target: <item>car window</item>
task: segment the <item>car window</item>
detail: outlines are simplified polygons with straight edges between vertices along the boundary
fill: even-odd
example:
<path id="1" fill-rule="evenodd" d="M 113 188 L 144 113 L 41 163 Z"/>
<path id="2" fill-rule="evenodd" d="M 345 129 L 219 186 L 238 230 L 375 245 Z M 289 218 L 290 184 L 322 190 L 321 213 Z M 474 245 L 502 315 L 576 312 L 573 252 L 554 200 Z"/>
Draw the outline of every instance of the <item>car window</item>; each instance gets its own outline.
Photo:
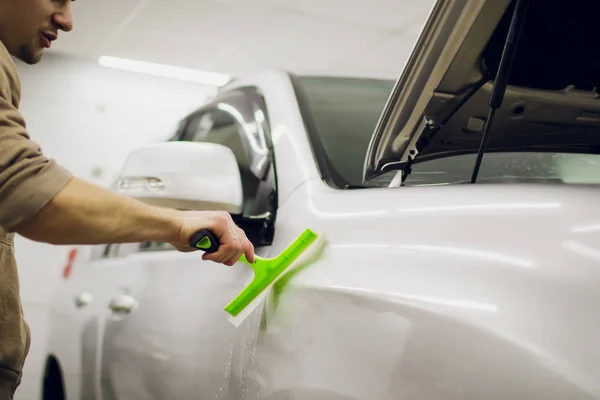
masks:
<path id="1" fill-rule="evenodd" d="M 103 258 L 106 247 L 105 245 L 96 245 L 91 247 L 90 260 L 95 260 Z"/>
<path id="2" fill-rule="evenodd" d="M 172 251 L 176 250 L 174 246 L 169 243 L 163 242 L 145 242 L 138 245 L 138 252 L 153 252 Z"/>
<path id="3" fill-rule="evenodd" d="M 566 184 L 600 184 L 600 155 L 584 154 L 572 154 L 552 152 L 501 152 L 495 153 L 491 152 L 484 155 L 478 179 L 478 183 L 513 183 L 532 182 Z M 412 168 L 412 172 L 406 180 L 406 186 L 434 185 L 464 183 L 470 182 L 471 176 L 477 155 L 473 154 L 463 155 L 437 159 L 415 163 Z"/>
<path id="4" fill-rule="evenodd" d="M 208 110 L 192 117 L 182 139 L 197 142 L 207 142 L 220 144 L 229 147 L 235 156 L 238 164 L 242 182 L 244 200 L 243 201 L 243 212 L 245 215 L 250 214 L 254 207 L 254 201 L 256 197 L 260 181 L 251 170 L 250 164 L 249 153 L 245 143 L 242 139 L 243 135 L 247 135 L 247 127 L 242 126 L 235 116 L 235 108 L 231 106 L 226 111 L 216 108 Z"/>
<path id="5" fill-rule="evenodd" d="M 115 257 L 117 255 L 119 244 L 109 244 L 107 245 L 95 245 L 91 246 L 90 261 L 94 261 L 104 259 Z"/>
<path id="6" fill-rule="evenodd" d="M 300 106 L 305 109 L 303 116 L 309 128 L 311 139 L 320 141 L 318 146 L 312 145 L 324 153 L 319 161 L 321 170 L 326 169 L 331 170 L 332 179 L 337 187 L 354 186 L 362 185 L 363 169 L 366 153 L 380 116 L 395 84 L 394 80 L 328 77 L 301 77 L 295 80 L 299 85 L 296 91 L 301 91 Z"/>

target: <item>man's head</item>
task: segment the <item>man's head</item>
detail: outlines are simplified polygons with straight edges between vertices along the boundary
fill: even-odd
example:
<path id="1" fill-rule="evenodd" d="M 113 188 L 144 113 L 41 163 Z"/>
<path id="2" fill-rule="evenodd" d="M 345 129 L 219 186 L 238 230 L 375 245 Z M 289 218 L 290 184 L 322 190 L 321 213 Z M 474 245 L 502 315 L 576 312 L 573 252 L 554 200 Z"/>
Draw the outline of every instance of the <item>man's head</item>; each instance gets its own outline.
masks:
<path id="1" fill-rule="evenodd" d="M 50 47 L 50 43 L 58 37 L 58 30 L 69 31 L 73 28 L 71 9 L 71 0 L 0 0 L 0 40 L 13 56 L 29 64 L 34 64 L 40 61 L 44 49 Z"/>

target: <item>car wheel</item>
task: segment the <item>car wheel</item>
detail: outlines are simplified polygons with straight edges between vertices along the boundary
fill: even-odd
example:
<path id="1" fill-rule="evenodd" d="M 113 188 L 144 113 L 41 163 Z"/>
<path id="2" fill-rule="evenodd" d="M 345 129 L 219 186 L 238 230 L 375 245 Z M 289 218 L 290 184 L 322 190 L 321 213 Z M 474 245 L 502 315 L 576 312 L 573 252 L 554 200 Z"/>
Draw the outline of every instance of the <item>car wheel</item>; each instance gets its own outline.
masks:
<path id="1" fill-rule="evenodd" d="M 47 361 L 44 375 L 42 400 L 65 400 L 64 388 L 61 370 L 57 360 L 53 357 L 49 357 Z"/>

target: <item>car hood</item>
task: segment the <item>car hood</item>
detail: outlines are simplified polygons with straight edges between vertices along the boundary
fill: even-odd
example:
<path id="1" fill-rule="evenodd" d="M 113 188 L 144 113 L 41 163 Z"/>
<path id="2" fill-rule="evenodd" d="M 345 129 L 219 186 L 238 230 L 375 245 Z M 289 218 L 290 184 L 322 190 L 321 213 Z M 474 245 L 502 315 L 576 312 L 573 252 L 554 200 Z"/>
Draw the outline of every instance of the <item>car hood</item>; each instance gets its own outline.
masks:
<path id="1" fill-rule="evenodd" d="M 478 153 L 490 106 L 490 96 L 517 0 L 438 0 L 401 76 L 397 81 L 372 138 L 365 161 L 364 177 L 366 181 L 389 171 L 403 169 L 409 163 L 462 154 Z M 493 121 L 487 152 L 516 151 L 544 151 L 582 153 L 600 153 L 600 99 L 597 91 L 600 86 L 600 43 L 597 39 L 596 17 L 600 12 L 600 3 L 596 0 L 529 0 L 523 26 L 503 101 Z"/>

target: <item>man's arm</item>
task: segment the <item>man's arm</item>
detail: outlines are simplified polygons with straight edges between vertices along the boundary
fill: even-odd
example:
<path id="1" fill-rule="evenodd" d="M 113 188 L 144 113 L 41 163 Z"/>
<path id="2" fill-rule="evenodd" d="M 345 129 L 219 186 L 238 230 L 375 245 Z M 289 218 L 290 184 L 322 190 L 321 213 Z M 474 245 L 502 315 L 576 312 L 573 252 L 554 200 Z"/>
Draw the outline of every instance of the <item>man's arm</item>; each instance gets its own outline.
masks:
<path id="1" fill-rule="evenodd" d="M 174 242 L 178 240 L 178 235 L 184 220 L 182 212 L 150 206 L 133 199 L 102 188 L 77 178 L 72 178 L 66 185 L 38 214 L 15 227 L 14 231 L 31 240 L 55 244 L 84 244 L 127 243 L 149 241 Z"/>
<path id="2" fill-rule="evenodd" d="M 67 184 L 39 213 L 15 227 L 14 231 L 31 240 L 55 244 L 84 244 L 125 243 L 149 241 L 171 242 L 181 251 L 193 251 L 188 243 L 191 235 L 200 229 L 210 229 L 220 239 L 221 247 L 217 253 L 204 255 L 204 259 L 233 265 L 244 252 L 250 262 L 254 261 L 253 247 L 241 229 L 235 226 L 229 214 L 224 212 L 186 212 L 150 206 L 131 198 L 113 192 L 73 177 Z"/>

